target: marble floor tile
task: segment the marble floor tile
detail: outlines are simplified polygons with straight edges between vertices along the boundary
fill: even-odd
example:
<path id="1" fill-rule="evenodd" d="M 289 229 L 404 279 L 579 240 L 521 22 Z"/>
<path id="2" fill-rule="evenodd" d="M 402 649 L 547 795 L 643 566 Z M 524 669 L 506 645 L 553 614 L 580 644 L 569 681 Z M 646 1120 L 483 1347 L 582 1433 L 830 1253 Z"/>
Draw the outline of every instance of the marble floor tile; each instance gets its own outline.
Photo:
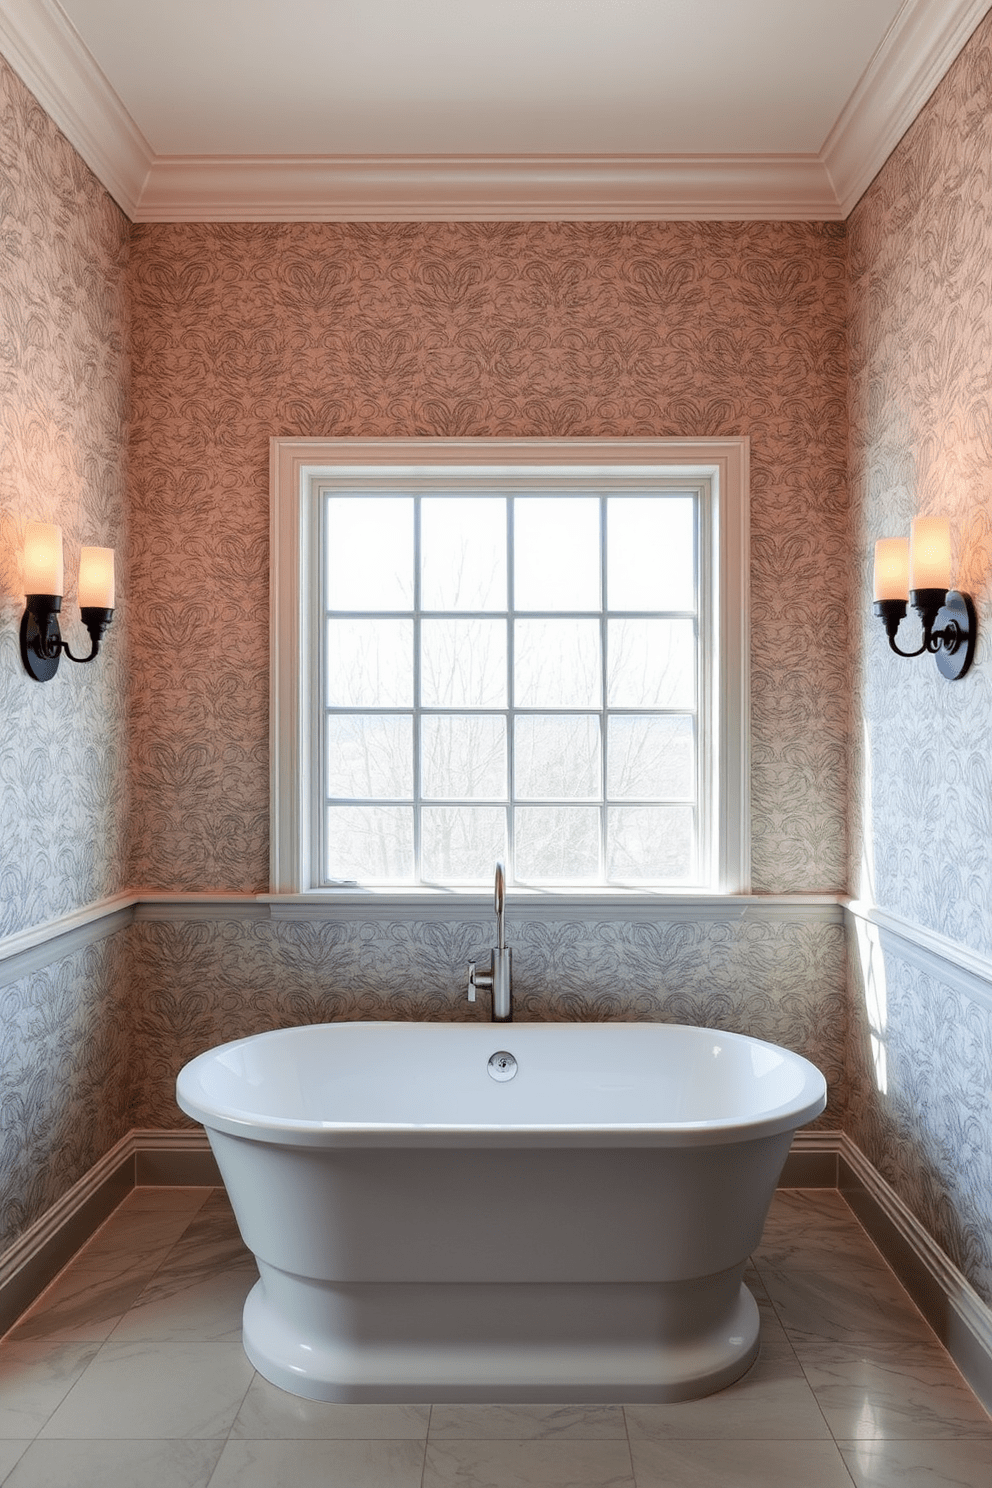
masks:
<path id="1" fill-rule="evenodd" d="M 138 1186 L 130 1191 L 117 1212 L 154 1211 L 178 1212 L 183 1211 L 193 1214 L 217 1191 L 211 1186 L 177 1186 Z"/>
<path id="2" fill-rule="evenodd" d="M 151 1488 L 207 1488 L 224 1445 L 224 1441 L 67 1441 L 45 1440 L 30 1445 L 4 1484 L 4 1488 L 78 1488 Z"/>
<path id="3" fill-rule="evenodd" d="M 7 1476 L 30 1445 L 30 1440 L 22 1439 L 0 1440 L 0 1485 L 5 1482 Z"/>
<path id="4" fill-rule="evenodd" d="M 209 1488 L 421 1488 L 424 1452 L 424 1441 L 303 1440 L 277 1441 L 228 1441 L 221 1455 Z"/>
<path id="5" fill-rule="evenodd" d="M 759 1360 L 748 1374 L 728 1388 L 698 1400 L 667 1404 L 637 1404 L 624 1406 L 630 1440 L 643 1439 L 812 1440 L 829 1437 L 829 1431 L 813 1392 L 798 1366 Z"/>
<path id="6" fill-rule="evenodd" d="M 765 1227 L 766 1232 L 777 1227 L 783 1227 L 802 1234 L 812 1228 L 822 1233 L 826 1227 L 853 1236 L 859 1236 L 870 1245 L 868 1238 L 852 1211 L 838 1190 L 834 1188 L 810 1189 L 792 1189 L 782 1188 L 776 1190 L 769 1209 Z"/>
<path id="7" fill-rule="evenodd" d="M 221 1193 L 219 1199 L 212 1198 L 206 1202 L 177 1239 L 164 1264 L 170 1269 L 220 1270 L 229 1266 L 255 1266 L 254 1257 L 244 1244 L 235 1218 L 225 1194 Z"/>
<path id="8" fill-rule="evenodd" d="M 760 1347 L 759 1362 L 768 1363 L 774 1361 L 779 1363 L 797 1365 L 798 1363 L 792 1344 L 781 1323 L 770 1300 L 757 1298 L 760 1320 L 760 1332 L 759 1339 Z"/>
<path id="9" fill-rule="evenodd" d="M 850 1212 L 846 1223 L 832 1217 L 822 1218 L 813 1210 L 804 1224 L 790 1216 L 788 1220 L 766 1224 L 762 1239 L 752 1254 L 752 1261 L 761 1275 L 765 1267 L 822 1271 L 843 1271 L 850 1267 L 870 1272 L 889 1271 L 888 1264 Z"/>
<path id="10" fill-rule="evenodd" d="M 0 1439 L 33 1438 L 61 1403 L 98 1352 L 100 1344 L 92 1341 L 46 1341 L 6 1342 L 0 1345 Z"/>
<path id="11" fill-rule="evenodd" d="M 717 1441 L 713 1440 L 669 1441 L 631 1440 L 631 1452 L 637 1488 L 853 1488 L 842 1454 L 832 1441 Z"/>
<path id="12" fill-rule="evenodd" d="M 430 1439 L 519 1440 L 553 1440 L 626 1439 L 626 1430 L 623 1407 L 618 1405 L 492 1404 L 439 1404 L 432 1407 L 430 1419 Z"/>
<path id="13" fill-rule="evenodd" d="M 827 1341 L 854 1345 L 876 1339 L 893 1342 L 935 1342 L 933 1333 L 890 1269 L 880 1272 L 850 1266 L 840 1271 L 823 1272 L 777 1269 L 766 1265 L 761 1272 L 767 1290 L 782 1325 L 798 1353 L 801 1344 Z"/>
<path id="14" fill-rule="evenodd" d="M 801 1351 L 803 1369 L 831 1430 L 837 1439 L 907 1438 L 911 1439 L 976 1438 L 985 1440 L 989 1466 L 989 1483 L 992 1488 L 992 1421 L 941 1348 L 926 1344 L 887 1344 L 876 1342 L 860 1349 L 826 1344 Z"/>
<path id="15" fill-rule="evenodd" d="M 184 1342 L 168 1341 L 116 1343 L 112 1340 L 104 1345 L 47 1423 L 42 1434 L 47 1438 L 122 1438 L 152 1440 L 170 1438 L 214 1438 L 227 1436 L 254 1374 L 239 1342 Z"/>
<path id="16" fill-rule="evenodd" d="M 414 1439 L 422 1441 L 427 1437 L 431 1406 L 418 1404 L 367 1404 L 329 1403 L 307 1400 L 282 1391 L 256 1373 L 231 1429 L 231 1440 L 350 1439 Z"/>
<path id="17" fill-rule="evenodd" d="M 121 1318 L 112 1335 L 114 1342 L 165 1339 L 231 1340 L 239 1343 L 242 1335 L 242 1316 L 245 1299 L 258 1278 L 257 1270 L 239 1267 L 202 1274 L 198 1271 L 170 1270 L 163 1266 L 141 1292 L 125 1315 Z"/>
<path id="18" fill-rule="evenodd" d="M 196 1215 L 182 1210 L 146 1210 L 122 1211 L 118 1208 L 74 1258 L 73 1265 L 81 1269 L 100 1270 L 114 1269 L 123 1265 L 133 1267 L 143 1264 L 158 1267 Z"/>
<path id="19" fill-rule="evenodd" d="M 10 1341 L 26 1341 L 32 1339 L 105 1340 L 147 1285 L 153 1273 L 148 1267 L 132 1270 L 87 1271 L 71 1265 L 59 1275 L 15 1326 L 7 1336 Z"/>
<path id="20" fill-rule="evenodd" d="M 500 1488 L 634 1488 L 629 1447 L 624 1440 L 549 1440 L 428 1441 L 422 1488 Z"/>
<path id="21" fill-rule="evenodd" d="M 992 1460 L 987 1443 L 975 1441 L 877 1440 L 853 1442 L 838 1442 L 856 1488 L 988 1488 L 992 1478 Z"/>

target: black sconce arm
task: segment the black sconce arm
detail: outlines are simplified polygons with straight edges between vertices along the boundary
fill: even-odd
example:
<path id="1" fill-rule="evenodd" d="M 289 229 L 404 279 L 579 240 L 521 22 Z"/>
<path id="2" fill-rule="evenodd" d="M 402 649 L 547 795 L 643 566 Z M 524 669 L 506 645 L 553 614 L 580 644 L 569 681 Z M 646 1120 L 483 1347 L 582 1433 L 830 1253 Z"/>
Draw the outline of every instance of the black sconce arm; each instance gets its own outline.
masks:
<path id="1" fill-rule="evenodd" d="M 80 616 L 89 633 L 91 641 L 91 650 L 88 656 L 78 657 L 73 654 L 67 642 L 62 641 L 62 648 L 70 660 L 79 663 L 87 663 L 95 659 L 98 654 L 101 640 L 113 617 L 113 609 L 85 606 L 80 608 Z"/>
<path id="2" fill-rule="evenodd" d="M 113 617 L 113 609 L 85 606 L 80 609 L 81 618 L 90 635 L 91 649 L 89 656 L 74 656 L 67 642 L 62 639 L 57 616 L 61 609 L 62 595 L 26 595 L 26 607 L 21 621 L 20 642 L 22 661 L 29 674 L 37 681 L 48 681 L 56 674 L 63 651 L 73 662 L 86 663 L 97 657 L 102 637 Z"/>
<path id="3" fill-rule="evenodd" d="M 922 644 L 916 651 L 904 651 L 897 645 L 896 638 L 900 623 L 907 613 L 907 601 L 900 599 L 876 600 L 873 606 L 874 613 L 882 618 L 891 650 L 901 657 L 912 657 L 927 653 L 934 655 L 941 674 L 951 680 L 959 679 L 968 669 L 973 659 L 977 627 L 974 605 L 968 595 L 952 590 L 925 588 L 910 591 L 910 599 L 919 616 L 923 630 Z"/>

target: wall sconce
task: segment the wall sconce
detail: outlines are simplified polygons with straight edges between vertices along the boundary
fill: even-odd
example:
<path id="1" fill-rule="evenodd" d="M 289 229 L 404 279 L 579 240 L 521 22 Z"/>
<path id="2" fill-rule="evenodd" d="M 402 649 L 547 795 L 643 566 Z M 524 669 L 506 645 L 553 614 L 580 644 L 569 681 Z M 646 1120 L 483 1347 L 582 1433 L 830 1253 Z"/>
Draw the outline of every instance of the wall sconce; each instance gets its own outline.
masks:
<path id="1" fill-rule="evenodd" d="M 977 629 L 975 608 L 969 596 L 950 589 L 950 531 L 947 517 L 919 517 L 912 522 L 911 539 L 881 538 L 875 545 L 874 585 L 874 613 L 882 618 L 892 651 L 907 658 L 928 652 L 934 655 L 939 670 L 944 677 L 953 680 L 965 675 L 973 659 Z M 896 643 L 897 630 L 907 611 L 907 599 L 914 605 L 923 626 L 923 642 L 916 651 L 903 651 Z"/>
<path id="2" fill-rule="evenodd" d="M 58 619 L 64 590 L 64 572 L 61 529 L 53 524 L 28 522 L 25 533 L 24 574 L 26 605 L 20 628 L 21 657 L 28 673 L 38 681 L 48 681 L 56 674 L 63 651 L 73 662 L 89 662 L 97 656 L 102 635 L 112 620 L 115 595 L 114 568 L 114 549 L 98 547 L 81 547 L 77 597 L 81 618 L 91 637 L 91 653 L 84 657 L 75 657 L 61 636 Z"/>

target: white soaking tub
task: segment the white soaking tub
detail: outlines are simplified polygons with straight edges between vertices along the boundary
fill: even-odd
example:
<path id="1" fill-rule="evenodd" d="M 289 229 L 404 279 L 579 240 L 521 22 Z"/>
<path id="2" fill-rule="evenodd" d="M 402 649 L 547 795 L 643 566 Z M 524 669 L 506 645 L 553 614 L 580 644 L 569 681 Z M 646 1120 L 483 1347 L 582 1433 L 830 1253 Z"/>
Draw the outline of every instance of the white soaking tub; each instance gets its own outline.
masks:
<path id="1" fill-rule="evenodd" d="M 795 1130 L 824 1110 L 824 1076 L 804 1058 L 766 1042 L 701 1028 L 655 1024 L 336 1023 L 278 1030 L 226 1044 L 193 1059 L 178 1075 L 178 1104 L 205 1126 L 246 1243 L 256 1256 L 261 1277 L 244 1306 L 244 1347 L 264 1377 L 298 1396 L 331 1401 L 674 1401 L 717 1391 L 744 1373 L 759 1352 L 758 1308 L 742 1281 Z"/>

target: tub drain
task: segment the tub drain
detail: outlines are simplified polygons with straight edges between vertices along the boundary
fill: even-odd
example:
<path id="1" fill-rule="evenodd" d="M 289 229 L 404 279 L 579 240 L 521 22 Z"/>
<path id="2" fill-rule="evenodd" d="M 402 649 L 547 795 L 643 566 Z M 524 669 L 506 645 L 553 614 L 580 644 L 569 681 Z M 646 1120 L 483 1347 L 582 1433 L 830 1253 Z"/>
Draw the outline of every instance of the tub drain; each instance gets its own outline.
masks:
<path id="1" fill-rule="evenodd" d="M 504 1082 L 514 1078 L 517 1072 L 517 1062 L 514 1056 L 507 1051 L 497 1051 L 488 1059 L 488 1074 L 496 1081 Z"/>

